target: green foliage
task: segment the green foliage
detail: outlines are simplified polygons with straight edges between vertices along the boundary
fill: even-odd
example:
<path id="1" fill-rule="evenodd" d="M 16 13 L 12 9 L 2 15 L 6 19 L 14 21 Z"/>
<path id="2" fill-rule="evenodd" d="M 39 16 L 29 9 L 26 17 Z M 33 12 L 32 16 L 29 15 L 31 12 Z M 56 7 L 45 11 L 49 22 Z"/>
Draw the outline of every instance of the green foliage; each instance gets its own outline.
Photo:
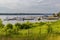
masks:
<path id="1" fill-rule="evenodd" d="M 52 14 L 54 15 L 52 16 L 57 17 L 57 14 L 55 13 Z"/>
<path id="2" fill-rule="evenodd" d="M 4 28 L 2 27 L 4 27 L 4 23 L 3 25 L 1 18 L 0 20 L 0 27 Z"/>
<path id="3" fill-rule="evenodd" d="M 52 26 L 51 28 L 52 23 L 48 22 L 47 24 L 48 28 L 47 31 L 48 29 L 48 33 L 52 33 Z"/>
<path id="4" fill-rule="evenodd" d="M 59 13 L 58 11 L 57 16 L 60 17 L 60 12 Z"/>
<path id="5" fill-rule="evenodd" d="M 2 27 L 3 24 L 2 24 L 2 21 L 0 20 L 0 37 L 2 34 L 3 36 L 13 36 L 14 37 L 16 35 L 16 36 L 19 35 L 19 37 L 28 37 L 28 33 L 29 33 L 29 37 L 32 37 L 32 36 L 35 37 L 36 36 L 37 38 L 41 38 L 45 36 L 46 37 L 46 35 L 51 34 L 51 33 L 54 33 L 54 34 L 60 34 L 60 20 L 54 22 L 35 22 L 35 23 L 30 23 L 30 22 L 22 23 L 22 24 L 21 23 L 17 23 L 13 25 L 9 23 L 7 25 Z M 2 28 L 1 28 L 2 27 Z"/>
<path id="6" fill-rule="evenodd" d="M 16 23 L 15 26 L 16 28 L 21 29 L 21 24 L 20 23 Z"/>
<path id="7" fill-rule="evenodd" d="M 41 22 L 40 22 L 39 26 L 40 24 L 40 26 L 45 24 L 47 23 Z"/>
<path id="8" fill-rule="evenodd" d="M 60 34 L 60 20 L 57 21 L 52 23 L 51 27 L 54 34 L 55 33 Z"/>
<path id="9" fill-rule="evenodd" d="M 13 25 L 9 23 L 6 25 L 7 29 L 13 29 Z"/>
<path id="10" fill-rule="evenodd" d="M 31 24 L 27 22 L 28 23 L 24 23 L 21 25 L 21 29 L 28 29 L 32 27 L 32 24 Z"/>

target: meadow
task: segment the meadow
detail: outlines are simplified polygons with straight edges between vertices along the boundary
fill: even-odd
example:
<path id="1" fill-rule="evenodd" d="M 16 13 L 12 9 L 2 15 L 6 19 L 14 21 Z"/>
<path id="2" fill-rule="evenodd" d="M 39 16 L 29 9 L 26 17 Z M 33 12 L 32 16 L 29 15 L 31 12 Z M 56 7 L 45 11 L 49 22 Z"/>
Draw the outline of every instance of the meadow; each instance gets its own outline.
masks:
<path id="1" fill-rule="evenodd" d="M 9 23 L 5 25 L 3 24 L 1 18 L 0 20 L 0 40 L 60 40 L 60 20 L 53 22 L 38 22 L 32 23 L 27 21 L 27 22 L 20 24 L 22 23 L 11 24 Z"/>

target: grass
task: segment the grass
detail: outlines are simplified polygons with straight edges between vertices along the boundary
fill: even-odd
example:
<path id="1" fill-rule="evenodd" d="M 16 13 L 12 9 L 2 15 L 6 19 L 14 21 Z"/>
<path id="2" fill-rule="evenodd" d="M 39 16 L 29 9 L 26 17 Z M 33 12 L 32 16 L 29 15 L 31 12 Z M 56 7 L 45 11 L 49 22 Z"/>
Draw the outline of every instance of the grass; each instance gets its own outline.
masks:
<path id="1" fill-rule="evenodd" d="M 7 26 L 3 27 L 0 27 L 0 40 L 60 40 L 60 20 L 59 20 L 55 22 L 44 22 L 30 23 L 28 22 L 24 24 L 22 24 L 17 23 L 16 26 L 15 26 L 11 24 Z M 21 25 L 22 25 L 22 29 L 21 30 Z M 9 26 L 9 27 L 8 28 L 8 26 Z M 11 28 L 10 29 L 10 27 L 11 27 Z"/>

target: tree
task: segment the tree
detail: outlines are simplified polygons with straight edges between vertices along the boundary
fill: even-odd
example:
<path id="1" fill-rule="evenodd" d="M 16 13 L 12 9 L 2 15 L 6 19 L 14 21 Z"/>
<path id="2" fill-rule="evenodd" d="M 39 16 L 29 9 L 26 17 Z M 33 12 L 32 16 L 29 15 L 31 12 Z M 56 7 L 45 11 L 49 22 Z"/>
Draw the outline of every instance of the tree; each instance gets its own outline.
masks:
<path id="1" fill-rule="evenodd" d="M 60 12 L 59 13 L 58 11 L 57 16 L 60 17 Z"/>
<path id="2" fill-rule="evenodd" d="M 38 18 L 38 21 L 42 20 L 40 19 L 42 18 Z"/>
<path id="3" fill-rule="evenodd" d="M 57 14 L 53 13 L 53 16 L 56 17 L 57 17 Z"/>

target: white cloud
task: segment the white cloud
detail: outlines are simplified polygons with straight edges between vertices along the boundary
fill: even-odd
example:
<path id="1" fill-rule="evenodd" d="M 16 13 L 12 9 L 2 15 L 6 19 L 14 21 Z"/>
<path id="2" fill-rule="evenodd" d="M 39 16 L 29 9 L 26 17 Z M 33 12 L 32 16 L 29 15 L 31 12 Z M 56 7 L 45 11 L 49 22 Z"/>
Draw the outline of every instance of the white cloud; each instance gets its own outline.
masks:
<path id="1" fill-rule="evenodd" d="M 0 12 L 55 12 L 60 11 L 60 1 L 58 0 L 0 0 Z M 4 11 L 1 11 L 2 10 Z"/>
<path id="2" fill-rule="evenodd" d="M 34 4 L 39 2 L 43 0 L 0 0 L 0 5 L 1 5 L 5 7 L 7 7 L 11 9 L 23 8 L 26 6 L 27 7 L 31 7 L 29 6 L 36 5 Z"/>

